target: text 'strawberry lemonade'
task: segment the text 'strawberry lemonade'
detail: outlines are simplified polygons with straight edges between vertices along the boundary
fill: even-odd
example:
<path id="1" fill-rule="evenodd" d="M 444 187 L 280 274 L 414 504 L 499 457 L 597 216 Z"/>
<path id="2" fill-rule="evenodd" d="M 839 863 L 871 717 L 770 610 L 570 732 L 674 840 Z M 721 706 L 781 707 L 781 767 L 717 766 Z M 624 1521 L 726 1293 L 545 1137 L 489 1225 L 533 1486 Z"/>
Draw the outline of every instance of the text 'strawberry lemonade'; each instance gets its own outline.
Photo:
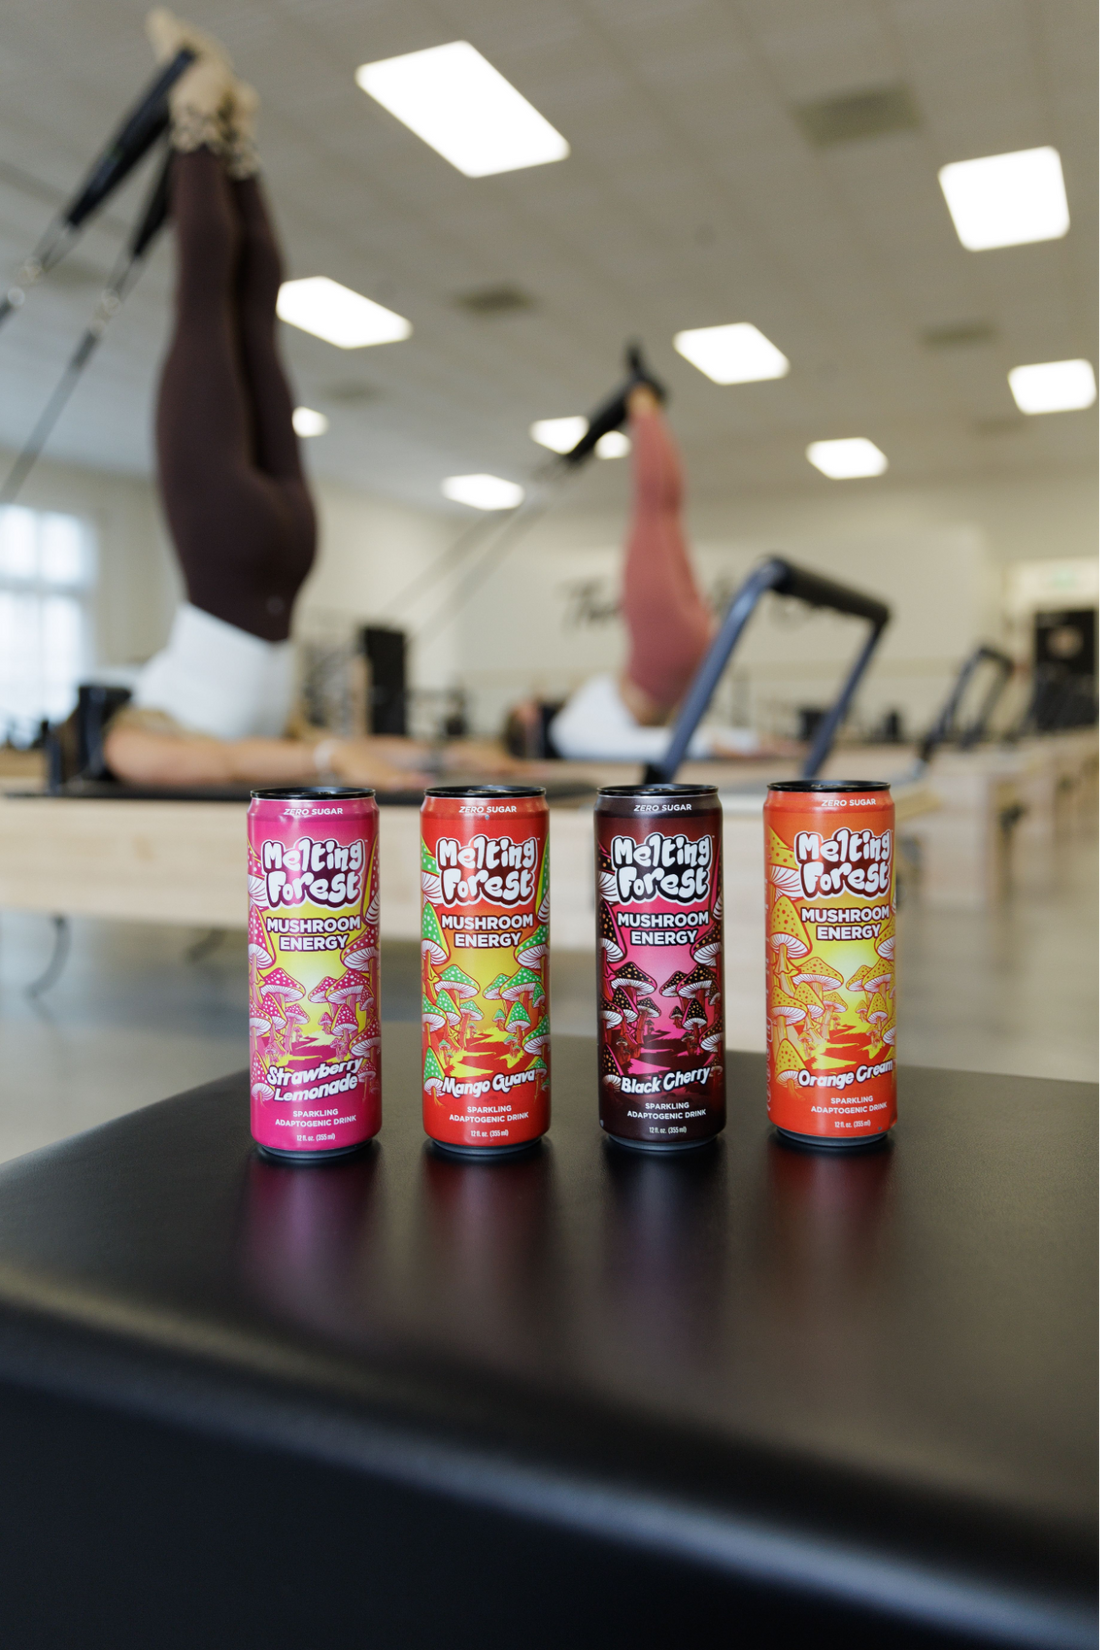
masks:
<path id="1" fill-rule="evenodd" d="M 457 1154 L 480 1158 L 509 1155 L 528 1147 L 549 1128 L 549 883 L 548 816 L 544 790 L 537 787 L 435 787 L 426 793 L 421 816 L 423 1113 L 425 1132 L 439 1145 Z"/>
<path id="2" fill-rule="evenodd" d="M 379 877 L 377 807 L 372 789 L 314 788 L 254 791 L 248 819 L 250 1070 L 252 1135 L 263 1151 L 282 1159 L 313 1162 L 348 1154 L 379 1132 L 381 1114 L 378 958 Z"/>
<path id="3" fill-rule="evenodd" d="M 784 1135 L 819 1146 L 850 1146 L 880 1140 L 896 1121 L 895 1031 L 896 1027 L 894 856 L 894 809 L 887 784 L 879 782 L 788 781 L 771 784 L 764 814 L 766 875 L 768 1091 L 768 1115 Z"/>
<path id="4" fill-rule="evenodd" d="M 619 1143 L 659 1152 L 701 1145 L 719 1133 L 725 1125 L 722 890 L 722 811 L 715 786 L 644 785 L 601 788 L 596 813 L 599 1112 L 601 1127 Z"/>

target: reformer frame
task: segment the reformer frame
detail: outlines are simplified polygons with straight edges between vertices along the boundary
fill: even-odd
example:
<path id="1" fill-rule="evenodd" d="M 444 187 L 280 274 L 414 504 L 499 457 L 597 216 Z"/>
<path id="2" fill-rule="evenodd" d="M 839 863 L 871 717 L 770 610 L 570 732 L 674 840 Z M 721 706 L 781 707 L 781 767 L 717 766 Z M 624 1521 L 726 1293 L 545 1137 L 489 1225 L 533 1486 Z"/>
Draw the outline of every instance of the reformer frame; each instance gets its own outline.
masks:
<path id="1" fill-rule="evenodd" d="M 871 628 L 833 703 L 816 730 L 800 776 L 814 778 L 823 766 L 892 612 L 882 601 L 798 566 L 781 557 L 771 556 L 752 572 L 737 591 L 684 700 L 664 756 L 644 769 L 643 784 L 672 783 L 684 759 L 689 745 L 751 617 L 762 598 L 769 592 L 799 600 L 810 607 L 827 609 L 866 620 Z"/>
<path id="2" fill-rule="evenodd" d="M 960 750 L 970 749 L 985 737 L 992 714 L 1015 670 L 1015 662 L 1007 653 L 982 643 L 965 660 L 938 717 L 918 746 L 918 761 L 926 766 L 938 747 L 955 737 Z M 980 666 L 987 661 L 997 666 L 995 675 L 973 721 L 964 728 L 956 730 L 956 719 L 965 694 Z"/>

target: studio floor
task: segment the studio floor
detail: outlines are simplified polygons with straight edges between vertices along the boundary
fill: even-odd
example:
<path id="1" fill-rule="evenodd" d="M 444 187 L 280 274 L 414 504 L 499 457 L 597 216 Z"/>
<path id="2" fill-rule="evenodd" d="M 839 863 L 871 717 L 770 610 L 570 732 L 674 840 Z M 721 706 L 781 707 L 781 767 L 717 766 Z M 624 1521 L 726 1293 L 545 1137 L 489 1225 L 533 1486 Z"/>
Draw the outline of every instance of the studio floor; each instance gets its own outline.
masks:
<path id="1" fill-rule="evenodd" d="M 8 1159 L 247 1064 L 244 934 L 223 935 L 213 949 L 191 954 L 204 935 L 180 928 L 80 920 L 72 925 L 72 952 L 57 984 L 38 999 L 25 990 L 47 963 L 53 939 L 50 924 L 40 917 L 5 911 L 0 919 L 0 1160 Z M 1097 878 L 1095 822 L 1089 820 L 992 913 L 976 915 L 929 911 L 916 901 L 900 914 L 898 1050 L 903 1063 L 1066 1079 L 1097 1080 Z M 559 1033 L 594 1033 L 594 959 L 563 951 L 552 958 L 553 1024 Z M 382 947 L 382 1019 L 415 1020 L 419 1011 L 418 946 L 395 942 Z"/>

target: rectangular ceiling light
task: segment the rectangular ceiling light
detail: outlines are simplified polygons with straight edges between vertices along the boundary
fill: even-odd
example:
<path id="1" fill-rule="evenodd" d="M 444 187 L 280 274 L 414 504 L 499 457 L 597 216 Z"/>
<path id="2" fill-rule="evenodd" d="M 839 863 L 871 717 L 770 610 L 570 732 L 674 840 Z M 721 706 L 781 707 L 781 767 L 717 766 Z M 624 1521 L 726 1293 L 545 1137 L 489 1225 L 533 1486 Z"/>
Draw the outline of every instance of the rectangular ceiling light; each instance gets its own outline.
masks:
<path id="1" fill-rule="evenodd" d="M 281 319 L 342 349 L 352 349 L 407 339 L 412 334 L 412 326 L 405 318 L 327 277 L 317 276 L 284 282 L 280 288 L 276 311 Z"/>
<path id="2" fill-rule="evenodd" d="M 1091 362 L 1082 359 L 1017 366 L 1008 373 L 1009 384 L 1018 408 L 1024 413 L 1031 415 L 1083 409 L 1092 405 L 1096 399 L 1096 381 Z"/>
<path id="3" fill-rule="evenodd" d="M 675 349 L 715 383 L 726 385 L 780 378 L 790 371 L 790 361 L 753 324 L 744 322 L 678 332 L 673 339 Z"/>
<path id="4" fill-rule="evenodd" d="M 850 479 L 876 476 L 884 473 L 888 465 L 887 458 L 877 446 L 867 438 L 847 438 L 813 442 L 806 448 L 806 455 L 810 463 L 830 479 Z"/>
<path id="5" fill-rule="evenodd" d="M 441 490 L 448 499 L 485 511 L 494 511 L 516 508 L 523 500 L 526 492 L 522 486 L 511 481 L 488 474 L 475 474 L 449 477 L 442 482 Z"/>
<path id="6" fill-rule="evenodd" d="M 948 164 L 939 171 L 939 180 L 959 239 L 966 249 L 975 251 L 1057 239 L 1067 234 L 1070 220 L 1059 151 L 1048 146 Z"/>
<path id="7" fill-rule="evenodd" d="M 537 420 L 529 427 L 529 434 L 534 441 L 556 453 L 564 454 L 572 450 L 588 431 L 588 419 L 581 415 L 575 415 L 550 419 Z"/>
<path id="8" fill-rule="evenodd" d="M 570 154 L 568 142 L 468 41 L 455 42 L 361 66 L 355 73 L 358 85 L 467 177 L 481 177 L 559 161 Z"/>

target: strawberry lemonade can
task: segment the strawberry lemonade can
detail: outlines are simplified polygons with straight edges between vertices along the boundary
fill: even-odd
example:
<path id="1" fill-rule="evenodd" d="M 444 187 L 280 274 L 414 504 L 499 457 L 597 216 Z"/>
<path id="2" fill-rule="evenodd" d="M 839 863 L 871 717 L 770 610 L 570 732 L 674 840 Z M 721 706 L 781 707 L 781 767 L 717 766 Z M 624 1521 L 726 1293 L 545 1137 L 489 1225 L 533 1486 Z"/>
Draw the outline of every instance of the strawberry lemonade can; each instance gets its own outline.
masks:
<path id="1" fill-rule="evenodd" d="M 797 780 L 770 784 L 765 810 L 768 1115 L 781 1134 L 801 1144 L 837 1148 L 879 1143 L 896 1122 L 894 805 L 885 782 Z"/>
<path id="2" fill-rule="evenodd" d="M 543 788 L 516 786 L 436 787 L 426 793 L 421 815 L 423 1120 L 426 1134 L 444 1151 L 481 1160 L 512 1156 L 527 1149 L 548 1130 L 550 1101 L 548 811 Z"/>
<path id="3" fill-rule="evenodd" d="M 250 1080 L 252 1136 L 264 1153 L 281 1161 L 316 1163 L 348 1155 L 378 1133 L 381 1121 L 378 943 L 379 893 L 378 810 L 372 789 L 318 788 L 254 790 L 248 820 Z"/>
<path id="4" fill-rule="evenodd" d="M 642 785 L 601 788 L 596 811 L 597 1000 L 600 1126 L 617 1143 L 654 1152 L 667 1152 L 707 1144 L 725 1127 L 722 881 L 722 811 L 716 788 L 708 785 Z"/>

